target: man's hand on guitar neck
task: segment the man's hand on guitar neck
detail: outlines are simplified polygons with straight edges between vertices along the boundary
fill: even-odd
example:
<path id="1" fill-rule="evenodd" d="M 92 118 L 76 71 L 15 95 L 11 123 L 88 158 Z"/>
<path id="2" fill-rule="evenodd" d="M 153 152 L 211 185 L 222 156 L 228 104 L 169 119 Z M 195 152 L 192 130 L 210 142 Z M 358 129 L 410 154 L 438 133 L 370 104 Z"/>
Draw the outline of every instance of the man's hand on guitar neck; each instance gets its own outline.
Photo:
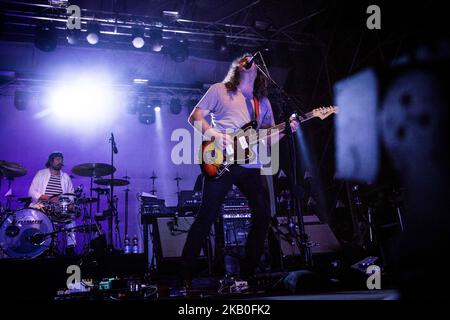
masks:
<path id="1" fill-rule="evenodd" d="M 292 132 L 296 132 L 297 131 L 299 127 L 299 123 L 295 116 L 291 116 L 289 119 L 290 125 Z"/>

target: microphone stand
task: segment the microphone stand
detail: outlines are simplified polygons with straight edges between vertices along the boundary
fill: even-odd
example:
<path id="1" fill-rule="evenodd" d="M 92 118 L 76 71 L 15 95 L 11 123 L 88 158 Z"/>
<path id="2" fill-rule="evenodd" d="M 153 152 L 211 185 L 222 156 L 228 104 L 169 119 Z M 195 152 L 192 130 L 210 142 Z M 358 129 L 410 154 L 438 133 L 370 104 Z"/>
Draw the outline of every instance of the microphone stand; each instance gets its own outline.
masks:
<path id="1" fill-rule="evenodd" d="M 298 235 L 296 228 L 289 228 L 293 238 L 296 239 L 303 254 L 304 258 L 305 267 L 312 267 L 313 263 L 311 250 L 308 244 L 309 240 L 305 230 L 302 210 L 301 209 L 300 198 L 301 200 L 300 188 L 298 187 L 297 170 L 297 161 L 294 136 L 289 123 L 289 119 L 287 117 L 285 129 L 288 140 L 289 158 L 289 169 L 291 172 L 290 178 L 291 186 L 291 194 L 293 198 L 292 205 L 289 212 L 290 220 L 294 217 L 297 217 L 298 229 Z M 256 63 L 254 64 L 257 68 L 269 81 L 272 84 L 286 97 L 289 103 L 294 103 L 289 95 L 278 84 L 270 75 L 261 53 L 257 52 L 261 58 L 265 71 Z M 286 114 L 289 114 L 289 110 L 287 110 L 287 103 L 284 110 L 281 110 L 283 118 L 286 118 Z M 304 114 L 296 104 L 296 112 L 300 113 L 300 119 Z M 294 221 L 289 221 L 290 223 Z"/>
<path id="2" fill-rule="evenodd" d="M 117 227 L 117 209 L 114 202 L 115 202 L 114 197 L 114 170 L 112 170 L 110 177 L 110 187 L 109 208 L 111 213 L 109 217 L 108 218 L 108 246 L 110 251 L 114 251 L 113 236 L 113 216 L 115 216 L 116 218 L 116 225 Z M 111 165 L 113 169 L 114 167 L 114 154 L 117 153 L 117 148 L 113 133 L 111 133 L 111 138 L 110 136 L 109 142 L 111 142 Z"/>

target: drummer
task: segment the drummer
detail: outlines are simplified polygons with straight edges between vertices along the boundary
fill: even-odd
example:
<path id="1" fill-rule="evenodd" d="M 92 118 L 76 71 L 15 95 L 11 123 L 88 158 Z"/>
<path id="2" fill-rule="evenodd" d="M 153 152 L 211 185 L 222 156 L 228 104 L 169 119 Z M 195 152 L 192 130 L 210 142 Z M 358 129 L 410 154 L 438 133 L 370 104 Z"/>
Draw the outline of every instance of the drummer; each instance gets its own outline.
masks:
<path id="1" fill-rule="evenodd" d="M 40 203 L 47 201 L 55 203 L 59 201 L 59 197 L 58 195 L 66 193 L 74 193 L 73 185 L 70 176 L 61 170 L 64 165 L 64 158 L 62 152 L 56 151 L 50 154 L 45 165 L 46 169 L 39 170 L 36 174 L 29 189 L 29 195 L 32 199 L 32 203 L 29 207 L 38 208 Z M 74 254 L 75 250 L 74 249 L 76 242 L 74 233 L 69 233 L 67 239 L 67 252 L 70 254 Z M 66 225 L 66 229 L 75 226 L 75 220 Z"/>

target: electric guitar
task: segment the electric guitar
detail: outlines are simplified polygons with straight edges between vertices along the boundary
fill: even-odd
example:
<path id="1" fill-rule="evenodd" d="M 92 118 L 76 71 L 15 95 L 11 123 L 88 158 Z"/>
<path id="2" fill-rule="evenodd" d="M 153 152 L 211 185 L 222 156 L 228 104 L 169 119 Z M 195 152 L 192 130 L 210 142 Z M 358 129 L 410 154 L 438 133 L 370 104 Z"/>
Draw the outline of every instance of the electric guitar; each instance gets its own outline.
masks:
<path id="1" fill-rule="evenodd" d="M 283 122 L 270 128 L 265 129 L 264 134 L 257 133 L 257 122 L 254 120 L 241 127 L 237 132 L 230 134 L 232 141 L 224 150 L 218 148 L 213 141 L 203 141 L 200 154 L 201 160 L 200 166 L 203 173 L 207 178 L 214 179 L 218 179 L 228 172 L 230 166 L 237 163 L 242 164 L 251 162 L 256 158 L 256 152 L 252 149 L 260 142 L 264 143 L 268 139 L 283 132 L 286 127 L 286 122 Z M 297 120 L 302 123 L 316 117 L 322 120 L 333 114 L 338 112 L 338 108 L 333 106 L 314 109 L 302 116 L 296 115 Z"/>

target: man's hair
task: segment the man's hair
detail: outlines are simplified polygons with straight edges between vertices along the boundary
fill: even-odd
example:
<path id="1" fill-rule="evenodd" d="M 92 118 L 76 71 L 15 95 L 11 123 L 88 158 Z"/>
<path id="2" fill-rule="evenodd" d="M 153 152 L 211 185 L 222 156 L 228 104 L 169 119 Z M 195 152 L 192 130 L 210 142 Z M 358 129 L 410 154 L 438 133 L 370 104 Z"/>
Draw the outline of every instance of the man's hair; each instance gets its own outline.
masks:
<path id="1" fill-rule="evenodd" d="M 49 156 L 47 161 L 45 165 L 46 168 L 49 168 L 50 167 L 50 163 L 52 162 L 54 158 L 59 157 L 64 158 L 62 152 L 56 151 L 54 152 L 52 152 Z"/>
<path id="2" fill-rule="evenodd" d="M 240 83 L 240 65 L 245 62 L 247 57 L 252 56 L 247 53 L 242 56 L 237 58 L 233 61 L 223 82 L 225 84 L 227 91 L 236 92 L 237 88 Z M 267 96 L 267 83 L 266 79 L 263 75 L 259 69 L 257 71 L 257 75 L 255 79 L 253 91 L 253 95 L 259 98 L 259 99 L 263 97 Z"/>

